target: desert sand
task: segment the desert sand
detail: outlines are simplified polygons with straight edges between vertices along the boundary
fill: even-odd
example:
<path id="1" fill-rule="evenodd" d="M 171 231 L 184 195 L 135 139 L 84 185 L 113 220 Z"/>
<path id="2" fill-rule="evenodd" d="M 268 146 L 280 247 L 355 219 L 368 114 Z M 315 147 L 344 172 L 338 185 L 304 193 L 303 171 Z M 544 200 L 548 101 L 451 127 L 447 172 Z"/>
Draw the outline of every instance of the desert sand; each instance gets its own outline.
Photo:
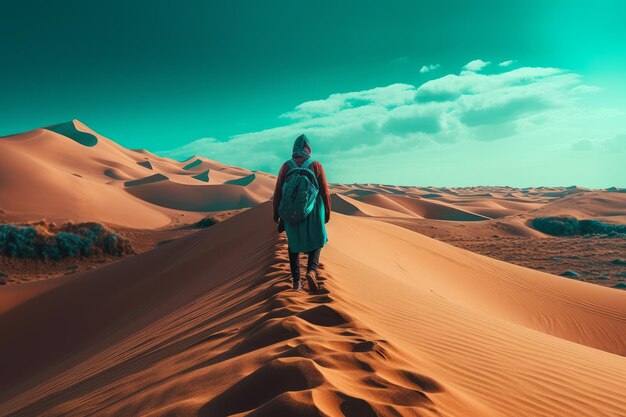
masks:
<path id="1" fill-rule="evenodd" d="M 74 129 L 95 136 L 74 135 L 71 125 L 55 129 L 63 134 L 44 129 L 0 139 L 0 190 L 3 222 L 41 220 L 91 220 L 125 228 L 128 233 L 180 231 L 169 242 L 143 248 L 139 254 L 57 278 L 0 287 L 0 411 L 0 415 L 84 416 L 88 415 L 153 416 L 619 416 L 626 415 L 626 292 L 518 266 L 459 248 L 424 234 L 473 238 L 553 239 L 529 226 L 528 220 L 538 215 L 575 214 L 618 224 L 624 220 L 626 194 L 616 190 L 588 190 L 577 187 L 519 189 L 492 187 L 461 189 L 363 184 L 333 184 L 333 216 L 328 226 L 330 241 L 323 251 L 320 274 L 331 294 L 313 295 L 291 290 L 285 236 L 277 233 L 268 200 L 274 177 L 195 157 L 181 163 L 142 151 L 129 151 L 74 121 Z M 234 214 L 205 230 L 184 229 L 189 223 L 218 210 L 235 210 Z"/>
<path id="2" fill-rule="evenodd" d="M 278 235 L 271 219 L 271 207 L 266 203 L 210 228 L 135 257 L 64 278 L 8 287 L 1 292 L 0 334 L 12 336 L 0 349 L 2 413 L 20 415 L 165 415 L 371 415 L 583 415 L 622 415 L 626 405 L 622 390 L 626 382 L 626 292 L 556 277 L 480 256 L 395 226 L 374 220 L 337 215 L 330 224 L 332 239 L 325 252 L 323 273 L 332 295 L 312 296 L 290 291 L 284 237 Z M 368 246 L 354 244 L 366 239 Z"/>
<path id="3" fill-rule="evenodd" d="M 196 213 L 248 208 L 268 199 L 273 191 L 273 181 L 271 176 L 255 174 L 241 168 L 231 167 L 199 157 L 193 157 L 183 162 L 159 157 L 144 150 L 129 150 L 98 134 L 80 122 L 74 121 L 6 137 L 0 138 L 0 213 L 4 222 L 23 222 L 44 219 L 52 221 L 99 221 L 107 224 L 137 228 L 155 228 L 179 224 L 185 215 L 200 218 Z M 59 130 L 73 137 L 62 135 Z"/>

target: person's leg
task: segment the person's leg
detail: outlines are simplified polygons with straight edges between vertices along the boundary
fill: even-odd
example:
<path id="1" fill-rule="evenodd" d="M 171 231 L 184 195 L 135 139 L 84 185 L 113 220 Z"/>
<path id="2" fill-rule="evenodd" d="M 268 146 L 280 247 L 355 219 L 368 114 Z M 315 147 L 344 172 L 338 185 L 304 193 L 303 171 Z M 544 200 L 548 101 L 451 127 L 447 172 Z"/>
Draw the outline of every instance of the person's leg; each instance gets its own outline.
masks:
<path id="1" fill-rule="evenodd" d="M 307 272 L 312 271 L 317 272 L 318 265 L 321 252 L 321 248 L 319 248 L 308 253 L 307 268 Z"/>
<path id="2" fill-rule="evenodd" d="M 308 257 L 307 262 L 307 269 L 306 278 L 309 289 L 312 293 L 316 293 L 320 290 L 317 281 L 317 269 L 321 248 L 316 249 L 307 253 Z"/>
<path id="3" fill-rule="evenodd" d="M 293 281 L 294 289 L 299 289 L 300 285 L 300 277 L 299 256 L 299 252 L 292 252 L 288 249 L 289 257 L 289 262 Z"/>

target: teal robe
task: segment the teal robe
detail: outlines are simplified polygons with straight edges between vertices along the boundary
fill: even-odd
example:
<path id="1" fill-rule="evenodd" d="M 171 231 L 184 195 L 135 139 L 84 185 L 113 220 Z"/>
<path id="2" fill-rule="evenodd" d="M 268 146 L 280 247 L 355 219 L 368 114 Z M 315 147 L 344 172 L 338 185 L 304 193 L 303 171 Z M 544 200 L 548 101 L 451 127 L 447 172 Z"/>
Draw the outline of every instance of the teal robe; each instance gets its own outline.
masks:
<path id="1" fill-rule="evenodd" d="M 325 209 L 322 197 L 318 194 L 313 210 L 302 222 L 295 224 L 291 224 L 285 223 L 285 229 L 288 240 L 288 247 L 291 252 L 306 253 L 323 247 L 328 240 L 325 224 Z"/>

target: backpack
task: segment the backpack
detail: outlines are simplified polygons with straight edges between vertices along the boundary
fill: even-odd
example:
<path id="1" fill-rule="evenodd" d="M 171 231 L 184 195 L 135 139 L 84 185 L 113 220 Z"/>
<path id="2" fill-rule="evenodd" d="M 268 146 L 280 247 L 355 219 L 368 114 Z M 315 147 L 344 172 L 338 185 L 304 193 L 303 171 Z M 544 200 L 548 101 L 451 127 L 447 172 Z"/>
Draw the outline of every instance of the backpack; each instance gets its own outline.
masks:
<path id="1" fill-rule="evenodd" d="M 282 188 L 282 196 L 278 209 L 279 215 L 286 223 L 295 224 L 304 220 L 312 211 L 314 207 L 316 199 L 319 193 L 319 187 L 315 173 L 308 168 L 313 162 L 309 157 L 299 168 L 293 159 L 288 161 L 290 168 L 286 175 Z"/>

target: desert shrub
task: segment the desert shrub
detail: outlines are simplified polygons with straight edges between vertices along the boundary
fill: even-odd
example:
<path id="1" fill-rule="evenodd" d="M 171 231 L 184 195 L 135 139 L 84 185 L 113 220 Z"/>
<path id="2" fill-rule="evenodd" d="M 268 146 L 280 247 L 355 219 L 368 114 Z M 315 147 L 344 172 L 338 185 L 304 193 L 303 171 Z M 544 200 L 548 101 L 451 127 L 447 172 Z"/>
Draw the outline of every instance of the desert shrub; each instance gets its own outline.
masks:
<path id="1" fill-rule="evenodd" d="M 104 238 L 102 245 L 106 253 L 116 256 L 120 256 L 129 253 L 134 253 L 131 245 L 129 241 L 120 237 L 119 235 L 115 234 L 110 234 Z"/>
<path id="2" fill-rule="evenodd" d="M 580 234 L 606 234 L 610 232 L 610 226 L 605 224 L 597 220 L 579 220 Z"/>
<path id="3" fill-rule="evenodd" d="M 76 257 L 106 254 L 116 256 L 135 253 L 129 241 L 116 233 L 97 223 L 82 223 L 76 224 L 68 223 L 62 226 L 58 226 L 53 223 L 49 224 L 39 222 L 26 225 L 14 225 L 8 224 L 0 225 L 0 255 L 16 258 L 35 258 L 57 260 L 70 257 Z"/>
<path id="4" fill-rule="evenodd" d="M 88 255 L 92 253 L 93 242 L 86 238 L 72 233 L 64 232 L 60 232 L 55 237 L 56 242 L 62 257 L 75 257 Z"/>
<path id="5" fill-rule="evenodd" d="M 561 216 L 557 217 L 539 217 L 532 220 L 532 226 L 541 232 L 555 236 L 574 236 L 578 235 L 589 236 L 597 235 L 602 236 L 617 237 L 626 235 L 626 225 L 617 225 L 607 224 L 600 221 L 592 219 L 584 220 L 577 220 L 576 218 L 567 216 Z"/>
<path id="6" fill-rule="evenodd" d="M 30 227 L 18 227 L 14 225 L 2 225 L 0 228 L 0 243 L 6 255 L 14 258 L 29 257 L 35 257 L 37 253 L 35 239 L 36 241 L 36 233 L 34 228 Z"/>
<path id="7" fill-rule="evenodd" d="M 196 223 L 196 227 L 201 228 L 206 228 L 214 225 L 218 223 L 218 222 L 215 218 L 211 217 L 205 217 L 207 218 L 202 219 Z"/>
<path id="8" fill-rule="evenodd" d="M 580 233 L 580 227 L 576 218 L 572 217 L 540 217 L 533 219 L 532 224 L 533 227 L 541 232 L 556 236 L 573 236 Z"/>
<path id="9" fill-rule="evenodd" d="M 610 225 L 613 226 L 613 227 L 611 232 L 614 233 L 622 234 L 622 235 L 626 234 L 626 225 Z"/>
<path id="10" fill-rule="evenodd" d="M 63 257 L 61 250 L 59 246 L 55 244 L 47 243 L 40 248 L 40 255 L 39 257 L 43 259 L 58 260 L 62 259 Z"/>

